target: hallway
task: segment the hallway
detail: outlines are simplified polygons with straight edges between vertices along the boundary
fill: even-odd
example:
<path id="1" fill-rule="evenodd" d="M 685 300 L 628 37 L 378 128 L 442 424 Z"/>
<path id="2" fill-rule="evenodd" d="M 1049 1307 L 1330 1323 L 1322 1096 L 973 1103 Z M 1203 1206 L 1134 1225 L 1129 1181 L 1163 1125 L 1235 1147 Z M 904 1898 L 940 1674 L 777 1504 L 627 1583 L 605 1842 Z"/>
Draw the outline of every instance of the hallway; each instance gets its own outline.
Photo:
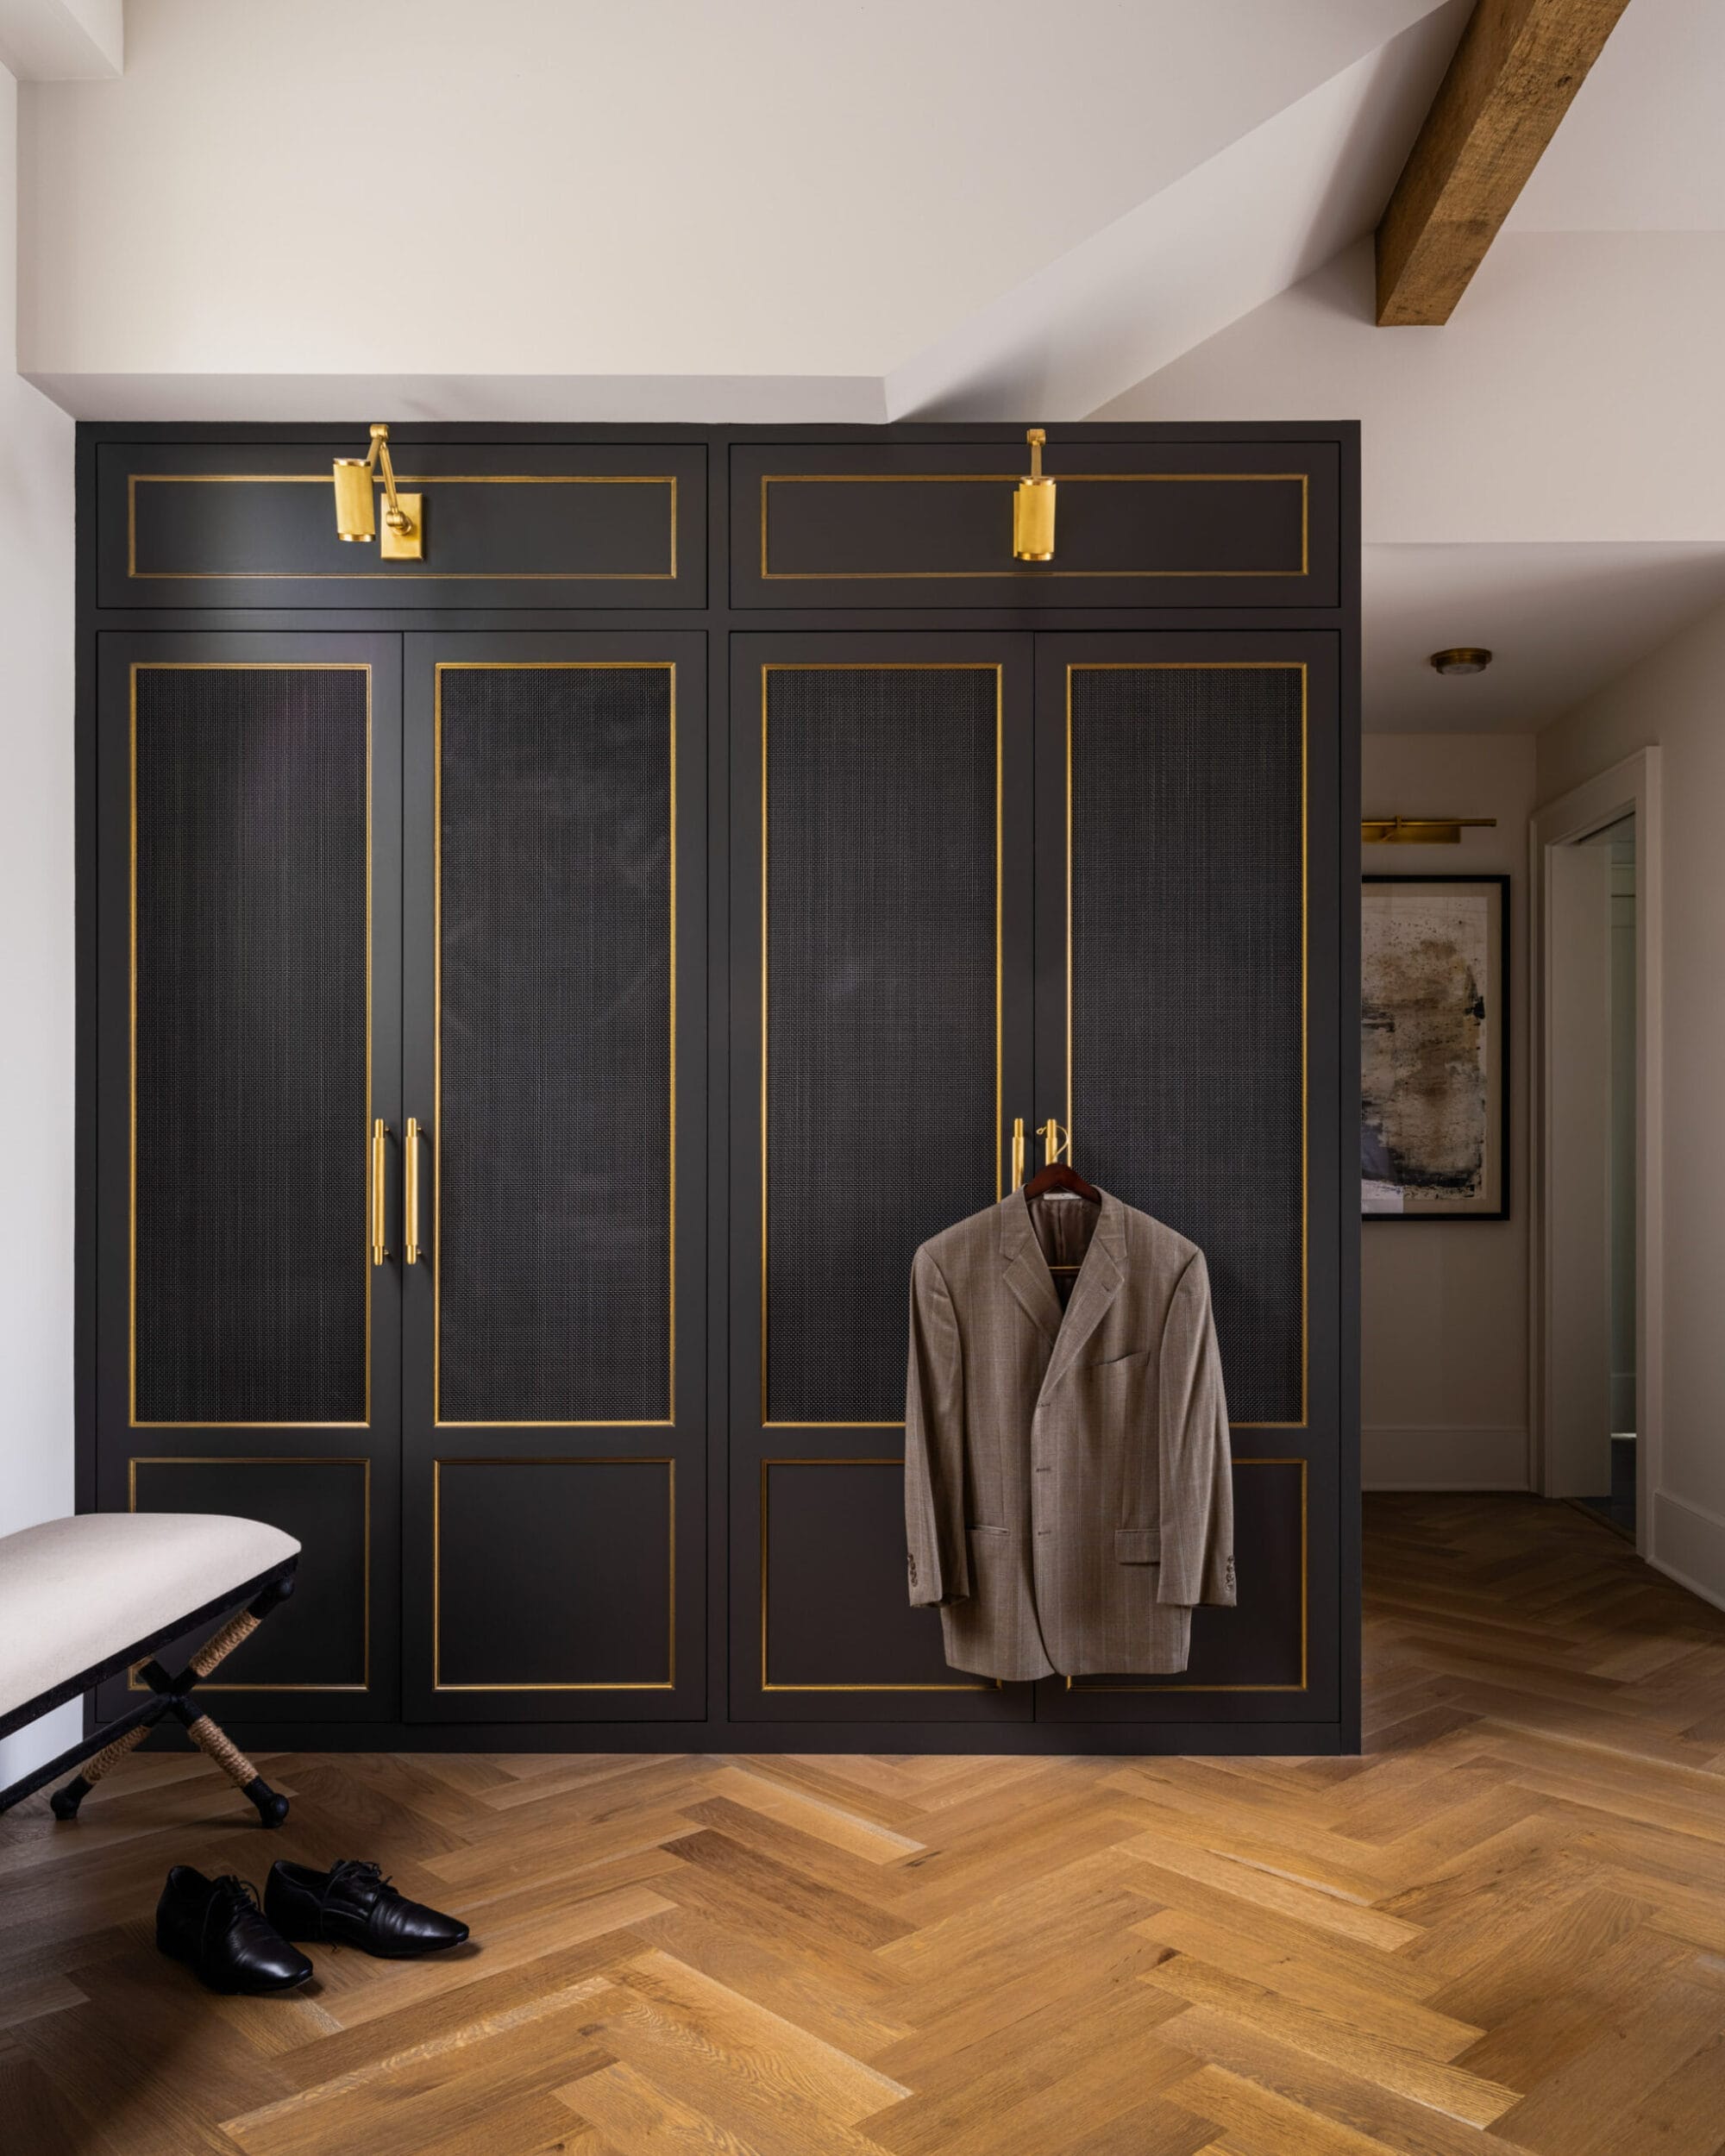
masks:
<path id="1" fill-rule="evenodd" d="M 1367 1499 L 1366 1758 L 1324 1760 L 277 1755 L 264 1771 L 297 1800 L 288 1827 L 264 1839 L 198 1761 L 152 1758 L 103 1784 L 75 1830 L 54 1829 L 39 1797 L 0 1822 L 0 2100 L 14 2156 L 299 2156 L 362 2147 L 369 2156 L 656 2156 L 669 2149 L 831 2156 L 1709 2156 L 1725 2127 L 1725 1617 L 1645 1567 L 1620 1539 L 1573 1510 L 1525 1497 L 1376 1496 Z M 385 1964 L 321 1950 L 313 1984 L 291 2000 L 217 2000 L 154 1954 L 148 1914 L 171 1859 L 261 1876 L 274 1856 L 329 1858 L 349 1846 L 388 1852 L 401 1888 L 468 1916 L 480 1945 L 455 1964 Z"/>

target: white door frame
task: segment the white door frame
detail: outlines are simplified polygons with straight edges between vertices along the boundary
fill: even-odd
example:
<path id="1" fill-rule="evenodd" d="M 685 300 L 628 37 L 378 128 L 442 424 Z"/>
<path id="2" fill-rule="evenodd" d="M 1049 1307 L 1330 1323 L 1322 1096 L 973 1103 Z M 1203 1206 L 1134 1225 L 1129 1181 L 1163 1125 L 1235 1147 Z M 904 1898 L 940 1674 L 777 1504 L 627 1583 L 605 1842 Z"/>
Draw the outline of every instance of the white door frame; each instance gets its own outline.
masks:
<path id="1" fill-rule="evenodd" d="M 1551 853 L 1633 813 L 1636 819 L 1636 1289 L 1637 1548 L 1646 1556 L 1651 1535 L 1654 1494 L 1659 1488 L 1663 1405 L 1661 905 L 1660 751 L 1650 745 L 1536 812 L 1530 822 L 1530 943 L 1534 993 L 1531 1107 L 1530 1416 L 1534 1486 L 1547 1490 L 1546 1402 L 1550 1395 L 1552 1328 L 1548 1252 L 1552 1232 L 1547 1157 L 1552 1095 L 1548 1050 L 1552 1019 L 1552 956 L 1547 932 L 1551 903 Z"/>

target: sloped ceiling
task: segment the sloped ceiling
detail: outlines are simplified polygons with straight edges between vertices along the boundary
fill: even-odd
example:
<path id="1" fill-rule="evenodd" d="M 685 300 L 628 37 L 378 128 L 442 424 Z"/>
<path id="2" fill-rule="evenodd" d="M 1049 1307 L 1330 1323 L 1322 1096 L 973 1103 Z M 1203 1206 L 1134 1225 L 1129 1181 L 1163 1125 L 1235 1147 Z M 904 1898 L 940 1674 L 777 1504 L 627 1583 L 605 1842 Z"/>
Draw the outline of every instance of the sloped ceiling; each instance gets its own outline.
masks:
<path id="1" fill-rule="evenodd" d="M 28 83 L 21 103 L 20 367 L 68 411 L 102 418 L 422 418 L 873 422 L 896 417 L 1362 420 L 1369 725 L 1531 730 L 1725 595 L 1725 133 L 1716 122 L 1725 28 L 1718 0 L 1636 0 L 1618 27 L 1451 323 L 1440 330 L 1373 326 L 1370 236 L 1471 6 L 1465 0 L 666 0 L 630 9 L 605 0 L 129 0 L 122 79 Z M 1422 664 L 1433 647 L 1489 642 L 1500 663 L 1471 682 L 1439 682 Z"/>

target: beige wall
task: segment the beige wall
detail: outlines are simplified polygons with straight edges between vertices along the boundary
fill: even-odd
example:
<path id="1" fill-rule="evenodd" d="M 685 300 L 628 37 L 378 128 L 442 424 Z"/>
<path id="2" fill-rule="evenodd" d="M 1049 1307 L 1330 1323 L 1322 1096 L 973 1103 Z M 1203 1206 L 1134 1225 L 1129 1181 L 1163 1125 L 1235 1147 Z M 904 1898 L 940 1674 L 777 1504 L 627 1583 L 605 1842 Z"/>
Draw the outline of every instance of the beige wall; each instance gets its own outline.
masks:
<path id="1" fill-rule="evenodd" d="M 1362 1227 L 1362 1463 L 1366 1488 L 1525 1489 L 1527 1485 L 1527 836 L 1535 787 L 1535 747 L 1532 736 L 1367 734 L 1363 743 L 1363 812 L 1367 814 L 1449 814 L 1496 817 L 1496 830 L 1465 832 L 1458 846 L 1361 848 L 1364 874 L 1429 874 L 1508 872 L 1511 876 L 1511 1096 L 1510 1218 L 1506 1221 L 1366 1221 Z"/>
<path id="2" fill-rule="evenodd" d="M 1725 1297 L 1725 610 L 1718 610 L 1540 733 L 1537 743 L 1539 799 L 1549 802 L 1649 743 L 1661 746 L 1663 1096 L 1664 1432 L 1652 1506 L 1648 1552 L 1655 1564 L 1725 1604 L 1725 1351 L 1722 1351 L 1722 1299 Z"/>

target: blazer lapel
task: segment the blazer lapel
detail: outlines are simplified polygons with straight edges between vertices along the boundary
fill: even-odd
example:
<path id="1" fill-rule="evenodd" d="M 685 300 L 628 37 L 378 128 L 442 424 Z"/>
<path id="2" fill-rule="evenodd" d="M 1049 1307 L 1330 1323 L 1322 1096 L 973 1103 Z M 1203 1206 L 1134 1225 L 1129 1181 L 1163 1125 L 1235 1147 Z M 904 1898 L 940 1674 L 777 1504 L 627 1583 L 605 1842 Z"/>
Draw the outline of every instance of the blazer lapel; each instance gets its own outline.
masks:
<path id="1" fill-rule="evenodd" d="M 1123 1208 L 1117 1199 L 1104 1192 L 1098 1221 L 1057 1332 L 1054 1351 L 1041 1388 L 1044 1397 L 1058 1384 L 1074 1363 L 1123 1285 L 1126 1272 Z"/>
<path id="2" fill-rule="evenodd" d="M 1062 1329 L 1063 1313 L 1049 1271 L 1036 1244 L 1026 1201 L 1016 1191 L 1000 1203 L 999 1250 L 1007 1285 L 1019 1303 L 1051 1344 L 1055 1343 Z"/>

